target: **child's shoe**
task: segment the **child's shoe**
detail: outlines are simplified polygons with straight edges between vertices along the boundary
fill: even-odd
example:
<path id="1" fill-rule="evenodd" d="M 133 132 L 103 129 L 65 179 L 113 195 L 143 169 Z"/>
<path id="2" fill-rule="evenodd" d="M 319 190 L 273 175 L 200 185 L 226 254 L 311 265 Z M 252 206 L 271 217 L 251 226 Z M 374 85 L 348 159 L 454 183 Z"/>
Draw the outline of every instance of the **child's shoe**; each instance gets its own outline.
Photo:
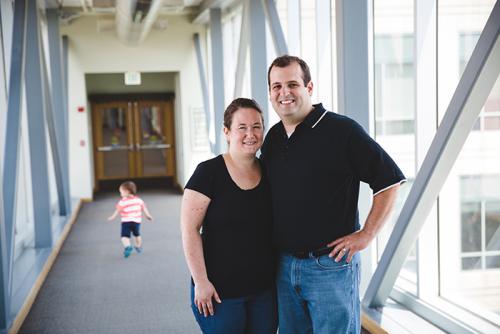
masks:
<path id="1" fill-rule="evenodd" d="M 125 258 L 128 258 L 131 254 L 133 249 L 132 246 L 128 246 L 127 248 L 126 246 L 123 253 Z"/>
<path id="2" fill-rule="evenodd" d="M 137 253 L 142 253 L 142 247 L 134 247 Z"/>

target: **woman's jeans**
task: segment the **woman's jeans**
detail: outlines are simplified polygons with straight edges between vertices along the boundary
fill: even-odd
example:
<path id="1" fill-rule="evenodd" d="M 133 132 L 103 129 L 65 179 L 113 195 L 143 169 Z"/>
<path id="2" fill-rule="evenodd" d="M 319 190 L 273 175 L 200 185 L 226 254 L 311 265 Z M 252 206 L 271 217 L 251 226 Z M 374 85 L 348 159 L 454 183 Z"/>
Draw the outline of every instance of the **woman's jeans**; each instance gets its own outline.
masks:
<path id="1" fill-rule="evenodd" d="M 227 334 L 275 334 L 277 330 L 277 325 L 278 319 L 277 315 L 276 294 L 274 289 L 268 290 L 241 298 L 230 298 L 222 299 L 222 303 L 213 302 L 215 312 L 213 316 L 209 315 L 207 317 L 199 313 L 198 309 L 194 303 L 194 288 L 192 285 L 191 290 L 191 307 L 195 317 L 203 333 L 208 334 L 222 333 Z"/>
<path id="2" fill-rule="evenodd" d="M 285 253 L 280 255 L 278 263 L 277 286 L 280 333 L 288 334 L 325 333 L 333 334 L 340 333 L 360 333 L 359 269 L 360 265 L 359 253 L 355 255 L 350 263 L 345 262 L 345 257 L 337 263 L 326 255 L 301 259 L 297 258 Z"/>

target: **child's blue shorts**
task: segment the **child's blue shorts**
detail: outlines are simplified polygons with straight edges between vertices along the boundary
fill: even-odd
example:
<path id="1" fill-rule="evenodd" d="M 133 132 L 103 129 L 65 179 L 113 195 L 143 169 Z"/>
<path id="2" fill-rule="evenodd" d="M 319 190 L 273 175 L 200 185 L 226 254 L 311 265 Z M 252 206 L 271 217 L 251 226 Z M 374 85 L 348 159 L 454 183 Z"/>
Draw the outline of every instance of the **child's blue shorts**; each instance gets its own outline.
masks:
<path id="1" fill-rule="evenodd" d="M 131 234 L 131 233 L 136 237 L 140 236 L 140 223 L 132 222 L 122 222 L 121 225 L 121 237 L 125 237 L 130 238 Z"/>

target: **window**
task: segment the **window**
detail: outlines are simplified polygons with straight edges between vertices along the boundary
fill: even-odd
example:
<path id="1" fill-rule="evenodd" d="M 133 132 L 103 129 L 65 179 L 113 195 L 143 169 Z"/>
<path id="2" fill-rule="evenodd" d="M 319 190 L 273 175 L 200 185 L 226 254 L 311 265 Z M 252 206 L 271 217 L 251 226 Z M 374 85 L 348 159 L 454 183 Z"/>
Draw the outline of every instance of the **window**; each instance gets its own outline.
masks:
<path id="1" fill-rule="evenodd" d="M 500 175 L 477 175 L 475 176 L 462 176 L 460 181 L 461 191 L 461 270 L 489 269 L 500 268 Z"/>
<path id="2" fill-rule="evenodd" d="M 493 89 L 493 94 L 488 99 L 480 113 L 479 117 L 472 130 L 488 131 L 486 130 L 500 130 L 500 86 L 498 86 Z M 459 75 L 461 76 L 464 70 L 478 40 L 481 32 L 461 32 L 459 35 Z"/>
<path id="3" fill-rule="evenodd" d="M 414 27 L 413 22 L 414 0 L 395 1 L 391 0 L 376 0 L 374 4 L 374 65 L 375 135 L 377 142 L 392 156 L 407 178 L 408 182 L 401 187 L 396 204 L 387 222 L 379 234 L 377 240 L 377 259 L 380 259 L 382 255 L 395 223 L 413 183 L 415 176 L 415 81 L 414 58 Z M 417 248 L 415 246 L 407 258 L 396 285 L 413 294 L 417 295 Z"/>
<path id="4" fill-rule="evenodd" d="M 404 35 L 399 35 L 396 33 L 391 35 L 387 34 L 375 36 L 375 76 L 376 80 L 375 89 L 375 99 L 376 131 L 378 135 L 387 135 L 410 134 L 414 133 L 415 104 L 414 97 L 414 86 L 413 43 L 413 36 L 408 34 Z"/>

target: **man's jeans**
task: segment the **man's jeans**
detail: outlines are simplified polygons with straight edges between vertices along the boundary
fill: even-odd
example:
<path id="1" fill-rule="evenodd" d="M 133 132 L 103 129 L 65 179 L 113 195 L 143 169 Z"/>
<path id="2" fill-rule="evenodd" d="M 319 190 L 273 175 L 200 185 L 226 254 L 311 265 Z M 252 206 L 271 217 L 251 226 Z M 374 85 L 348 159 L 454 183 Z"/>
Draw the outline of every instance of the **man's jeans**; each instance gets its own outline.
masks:
<path id="1" fill-rule="evenodd" d="M 332 333 L 360 333 L 360 311 L 359 288 L 360 264 L 359 254 L 355 255 L 350 263 L 345 263 L 345 258 L 337 263 L 326 255 L 301 259 L 296 258 L 288 254 L 282 253 L 278 262 L 277 285 L 279 320 L 279 334 Z"/>

